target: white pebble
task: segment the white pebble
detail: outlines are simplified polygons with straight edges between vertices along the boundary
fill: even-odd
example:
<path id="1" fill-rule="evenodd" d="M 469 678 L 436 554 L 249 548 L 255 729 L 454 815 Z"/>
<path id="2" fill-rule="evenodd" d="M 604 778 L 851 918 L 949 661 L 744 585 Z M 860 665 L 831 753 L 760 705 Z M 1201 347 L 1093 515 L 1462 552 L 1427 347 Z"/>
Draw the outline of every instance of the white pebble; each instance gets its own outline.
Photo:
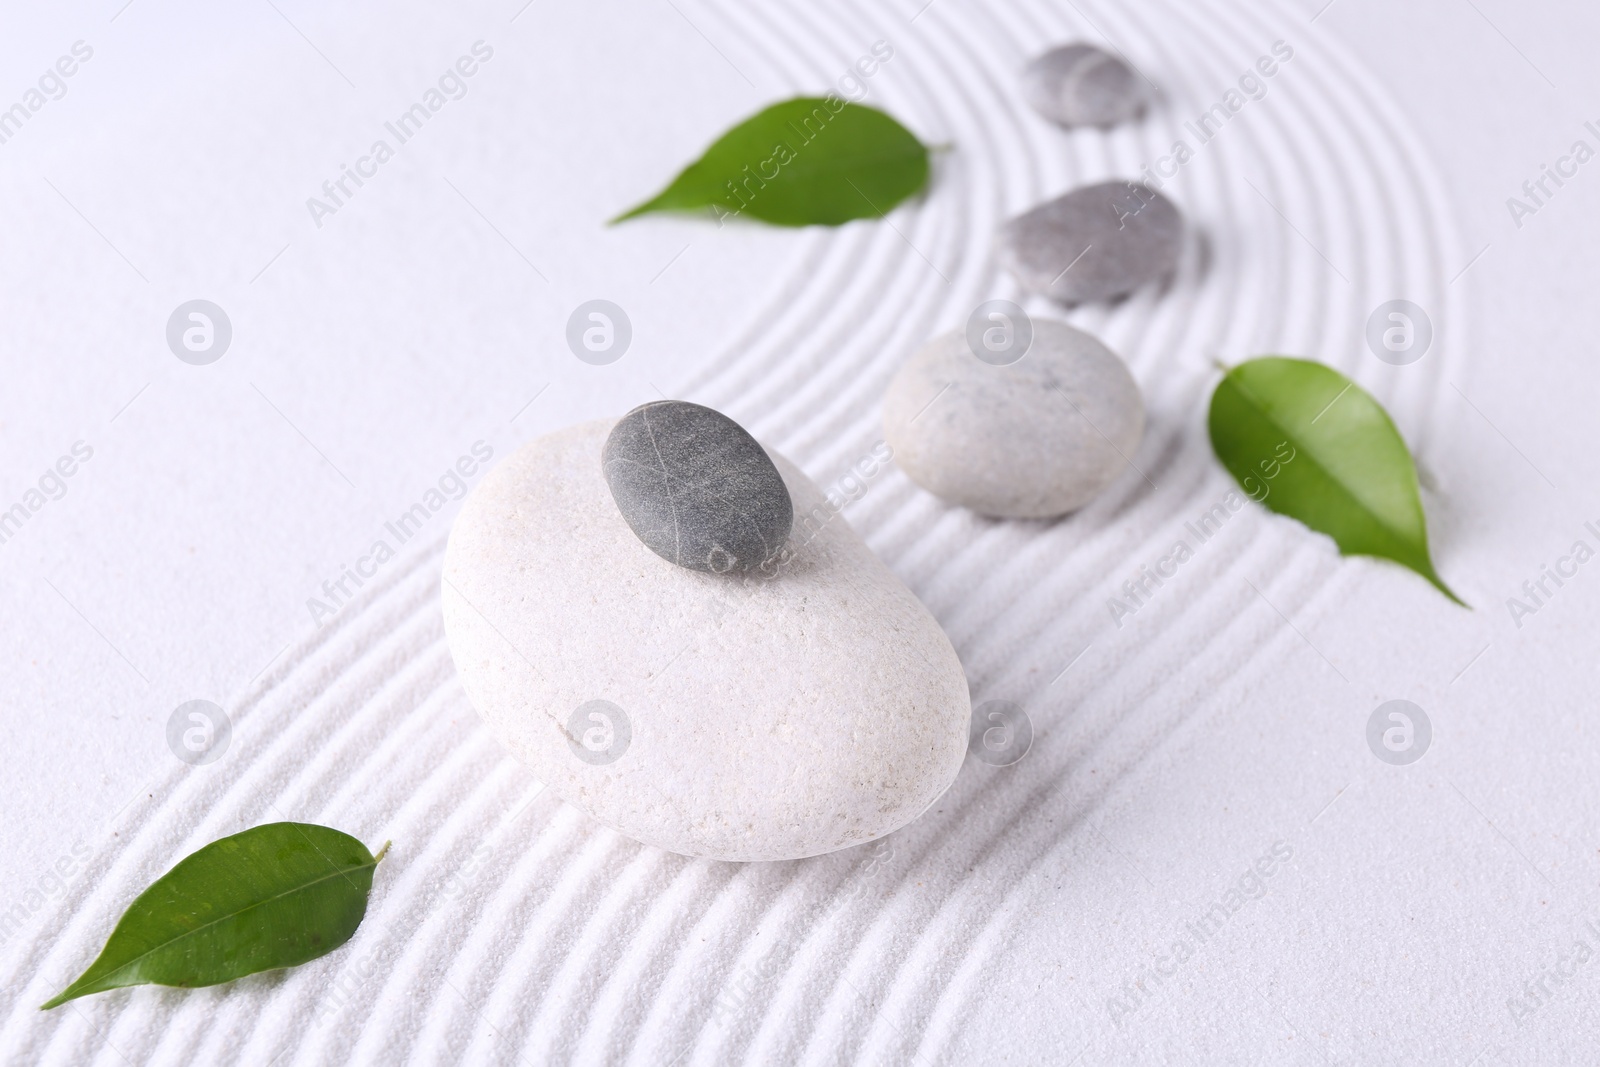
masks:
<path id="1" fill-rule="evenodd" d="M 977 358 L 964 331 L 938 337 L 917 351 L 892 379 L 884 401 L 885 434 L 902 469 L 919 485 L 944 500 L 993 517 L 1048 519 L 1082 507 L 1130 468 L 1144 431 L 1144 410 L 1138 386 L 1119 357 L 1092 336 L 1058 321 L 1032 320 L 1032 343 L 1018 361 L 998 366 Z"/>

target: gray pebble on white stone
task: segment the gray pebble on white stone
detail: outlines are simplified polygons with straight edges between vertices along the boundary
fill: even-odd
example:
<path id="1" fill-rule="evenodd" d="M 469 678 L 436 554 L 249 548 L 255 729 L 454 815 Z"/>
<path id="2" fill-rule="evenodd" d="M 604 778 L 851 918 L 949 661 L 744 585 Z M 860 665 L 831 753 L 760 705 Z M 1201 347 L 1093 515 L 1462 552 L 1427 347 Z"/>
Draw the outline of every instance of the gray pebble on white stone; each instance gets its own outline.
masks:
<path id="1" fill-rule="evenodd" d="M 999 258 L 1029 290 L 1067 304 L 1114 299 L 1167 276 L 1176 265 L 1182 247 L 1184 226 L 1180 213 L 1167 197 L 1139 182 L 1113 181 L 1082 187 L 1040 205 L 1002 224 L 997 240 Z"/>
<path id="2" fill-rule="evenodd" d="M 1025 356 L 1014 364 L 996 365 L 977 359 L 962 331 L 938 337 L 917 351 L 892 379 L 884 400 L 885 435 L 900 466 L 914 482 L 942 499 L 989 516 L 1009 518 L 1050 518 L 1084 506 L 1129 468 L 1143 435 L 1145 415 L 1139 388 L 1121 359 L 1093 336 L 1060 322 L 1034 319 L 1032 343 Z"/>
<path id="3" fill-rule="evenodd" d="M 688 402 L 668 400 L 641 404 L 617 422 L 601 453 L 604 473 L 619 511 L 641 541 L 664 559 L 690 569 L 719 573 L 747 571 L 777 557 L 791 532 L 793 505 L 779 472 L 759 443 L 740 424 L 714 409 Z"/>
<path id="4" fill-rule="evenodd" d="M 1063 126 L 1108 126 L 1134 118 L 1144 109 L 1148 98 L 1142 78 L 1121 59 L 1089 44 L 1075 43 L 1050 50 L 1031 61 L 1022 74 L 1023 93 L 1030 105 L 1042 116 Z"/>
<path id="5" fill-rule="evenodd" d="M 967 755 L 971 715 L 967 681 L 951 643 L 928 610 L 863 542 L 815 483 L 777 453 L 770 453 L 798 513 L 816 519 L 813 535 L 793 538 L 774 566 L 735 577 L 662 565 L 620 516 L 602 474 L 600 456 L 613 422 L 602 419 L 530 441 L 489 472 L 467 498 L 449 536 L 440 591 L 446 635 L 463 688 L 496 739 L 559 797 L 624 835 L 681 854 L 720 860 L 784 860 L 816 855 L 880 838 L 924 813 L 953 782 Z"/>

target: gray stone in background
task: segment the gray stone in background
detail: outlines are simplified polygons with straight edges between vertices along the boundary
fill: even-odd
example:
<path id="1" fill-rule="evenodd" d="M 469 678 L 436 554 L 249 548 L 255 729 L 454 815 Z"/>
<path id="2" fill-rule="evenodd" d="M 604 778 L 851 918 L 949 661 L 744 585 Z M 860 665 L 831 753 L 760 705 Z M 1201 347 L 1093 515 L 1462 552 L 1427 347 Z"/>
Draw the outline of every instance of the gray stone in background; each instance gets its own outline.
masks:
<path id="1" fill-rule="evenodd" d="M 1175 268 L 1183 242 L 1183 218 L 1170 200 L 1140 182 L 1112 181 L 1079 188 L 1003 223 L 997 239 L 999 258 L 1028 289 L 1067 304 L 1113 299 L 1167 276 Z"/>
<path id="2" fill-rule="evenodd" d="M 1085 505 L 1128 468 L 1142 439 L 1145 418 L 1140 389 L 1119 357 L 1092 336 L 1060 322 L 1034 319 L 1032 345 L 1020 362 L 996 366 L 975 358 L 962 331 L 938 337 L 916 352 L 891 381 L 884 404 L 885 435 L 898 463 L 914 482 L 947 501 L 993 517 L 1049 519 Z"/>
<path id="3" fill-rule="evenodd" d="M 1134 118 L 1142 111 L 1148 100 L 1145 84 L 1138 74 L 1120 59 L 1088 44 L 1075 43 L 1053 49 L 1032 60 L 1022 73 L 1022 92 L 1033 109 L 1047 119 L 1063 126 L 1108 126 Z"/>
<path id="4" fill-rule="evenodd" d="M 792 500 L 781 476 L 761 445 L 735 421 L 710 408 L 688 402 L 667 400 L 643 404 L 620 419 L 607 438 L 601 458 L 604 474 L 620 513 L 640 540 L 658 555 L 682 567 L 716 573 L 741 572 L 769 561 L 779 553 L 790 534 L 793 516 Z"/>

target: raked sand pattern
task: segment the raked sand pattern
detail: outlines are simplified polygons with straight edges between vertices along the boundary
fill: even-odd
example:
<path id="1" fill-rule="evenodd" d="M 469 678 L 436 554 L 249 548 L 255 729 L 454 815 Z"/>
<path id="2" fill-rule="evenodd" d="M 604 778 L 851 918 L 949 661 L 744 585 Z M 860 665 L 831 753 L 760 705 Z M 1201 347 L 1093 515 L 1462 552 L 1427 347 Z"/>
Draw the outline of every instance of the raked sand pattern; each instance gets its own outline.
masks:
<path id="1" fill-rule="evenodd" d="M 1163 186 L 1191 224 L 1176 276 L 1117 305 L 1061 312 L 1035 300 L 1025 306 L 1092 331 L 1129 362 L 1150 412 L 1136 467 L 1084 510 L 1056 523 L 988 521 L 940 504 L 890 465 L 847 510 L 847 519 L 943 624 L 965 666 L 975 704 L 1003 698 L 1025 706 L 1035 728 L 1031 752 L 1007 769 L 968 762 L 953 788 L 929 813 L 880 843 L 802 862 L 742 865 L 695 861 L 634 844 L 558 802 L 494 744 L 463 695 L 444 642 L 438 593 L 443 538 L 396 561 L 329 625 L 298 643 L 230 706 L 239 753 L 226 776 L 180 767 L 129 805 L 70 889 L 0 954 L 4 1046 L 21 1062 L 56 1064 L 592 1063 L 667 1064 L 972 1063 L 1004 1052 L 1007 1031 L 1111 1034 L 1104 995 L 1115 983 L 1010 975 L 1003 956 L 1037 921 L 1075 928 L 1106 953 L 1118 936 L 1073 914 L 1074 902 L 1116 862 L 1092 825 L 1096 813 L 1197 729 L 1206 710 L 1299 640 L 1241 579 L 1241 562 L 1273 577 L 1265 595 L 1318 616 L 1349 591 L 1349 569 L 1322 540 L 1282 521 L 1236 516 L 1122 629 L 1106 609 L 1115 584 L 1164 552 L 1231 487 L 1206 444 L 1203 410 L 1220 361 L 1275 351 L 1319 357 L 1364 384 L 1392 411 L 1425 469 L 1448 378 L 1463 379 L 1464 287 L 1448 284 L 1468 258 L 1453 231 L 1440 178 L 1361 65 L 1289 5 L 1049 3 L 799 4 L 784 12 L 718 0 L 682 0 L 685 15 L 724 34 L 802 93 L 831 82 L 842 55 L 875 38 L 918 43 L 879 101 L 941 151 L 929 195 L 879 223 L 795 232 L 788 275 L 744 321 L 728 324 L 718 360 L 672 395 L 722 409 L 827 485 L 875 448 L 883 389 L 908 353 L 988 298 L 1025 299 L 992 254 L 1001 221 L 1078 183 L 1139 175 L 1185 142 L 1192 156 Z M 195 992 L 142 988 L 97 996 L 44 1015 L 33 1008 L 89 962 L 126 901 L 178 858 L 216 836 L 284 817 L 322 822 L 393 849 L 379 870 L 368 918 L 346 948 L 298 969 Z M 1146 119 L 1106 131 L 1054 129 L 1026 108 L 1018 72 L 1043 47 L 1075 38 L 1113 43 L 1160 88 Z M 1369 310 L 1398 295 L 1432 309 L 1437 333 L 1429 359 L 1406 369 L 1380 364 L 1362 339 Z M 1207 142 L 1190 125 L 1282 40 L 1294 54 Z M 1129 970 L 1145 958 L 1141 940 L 1124 949 Z"/>

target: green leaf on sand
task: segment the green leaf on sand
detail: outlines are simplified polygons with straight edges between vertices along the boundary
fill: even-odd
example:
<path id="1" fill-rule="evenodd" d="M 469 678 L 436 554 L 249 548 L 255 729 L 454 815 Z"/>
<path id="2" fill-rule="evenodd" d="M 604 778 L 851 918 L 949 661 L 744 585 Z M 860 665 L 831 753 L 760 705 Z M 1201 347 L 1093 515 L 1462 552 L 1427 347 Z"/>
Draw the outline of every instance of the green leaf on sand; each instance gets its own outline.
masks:
<path id="1" fill-rule="evenodd" d="M 858 218 L 878 218 L 924 187 L 929 173 L 928 148 L 893 118 L 880 110 L 831 97 L 799 97 L 770 106 L 725 133 L 656 196 L 612 220 L 618 222 L 651 212 L 709 210 L 719 222 L 742 213 L 781 226 L 838 225 Z"/>
<path id="2" fill-rule="evenodd" d="M 337 830 L 310 824 L 282 822 L 259 826 L 208 844 L 184 859 L 140 893 L 120 919 L 100 955 L 79 978 L 41 1007 L 45 1010 L 84 995 L 137 984 L 197 987 L 221 983 L 260 971 L 296 965 L 320 957 L 347 942 L 365 915 L 375 867 L 389 846 L 373 856 L 361 842 Z"/>
<path id="3" fill-rule="evenodd" d="M 1429 554 L 1425 520 L 1412 456 L 1389 416 L 1372 396 L 1335 369 L 1312 361 L 1273 356 L 1250 360 L 1228 371 L 1212 395 L 1208 429 L 1215 454 L 1252 499 L 1333 538 L 1343 554 L 1376 556 L 1398 562 L 1423 576 L 1450 599 L 1465 606 L 1436 573 Z"/>

